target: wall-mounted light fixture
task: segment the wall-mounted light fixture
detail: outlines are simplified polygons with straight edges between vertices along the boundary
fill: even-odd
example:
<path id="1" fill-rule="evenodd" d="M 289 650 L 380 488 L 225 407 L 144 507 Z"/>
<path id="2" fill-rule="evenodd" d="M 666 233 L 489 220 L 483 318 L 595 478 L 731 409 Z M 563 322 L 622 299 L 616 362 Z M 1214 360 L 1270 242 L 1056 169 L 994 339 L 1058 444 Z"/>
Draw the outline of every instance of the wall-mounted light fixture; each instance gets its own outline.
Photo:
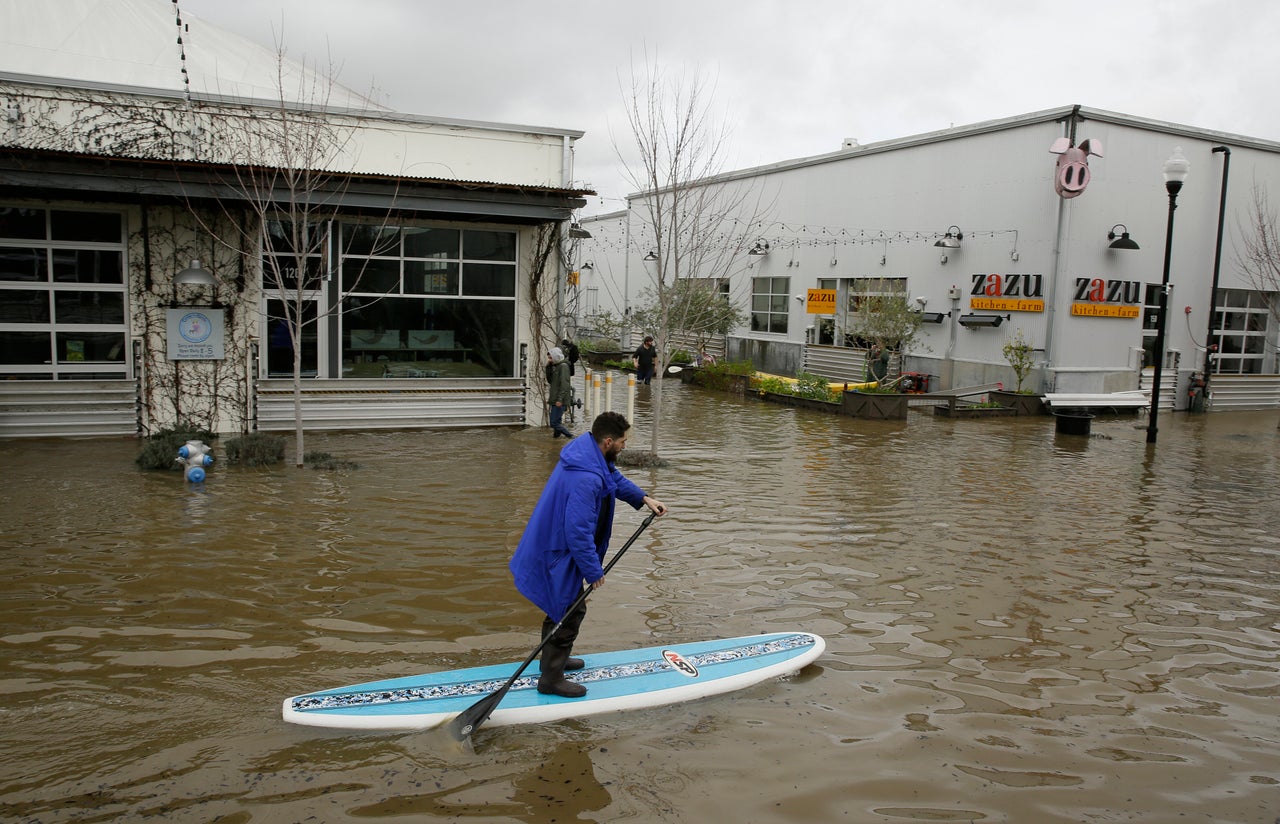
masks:
<path id="1" fill-rule="evenodd" d="M 934 246 L 951 249 L 959 249 L 963 238 L 963 234 L 958 226 L 952 225 L 948 229 L 944 236 L 935 242 Z"/>
<path id="2" fill-rule="evenodd" d="M 999 327 L 1003 321 L 1011 318 L 1011 314 L 999 315 L 1001 314 L 995 314 L 971 313 L 959 316 L 958 323 L 968 328 L 983 327 Z"/>
<path id="3" fill-rule="evenodd" d="M 590 232 L 582 228 L 579 223 L 571 223 L 568 233 L 569 238 L 584 239 L 589 239 L 593 237 Z"/>
<path id="4" fill-rule="evenodd" d="M 1138 244 L 1130 238 L 1127 228 L 1124 224 L 1115 224 L 1107 234 L 1107 239 L 1112 241 L 1108 247 L 1112 249 L 1137 250 L 1140 248 Z M 1117 229 L 1122 231 L 1117 234 Z"/>
<path id="5" fill-rule="evenodd" d="M 174 279 L 175 285 L 216 286 L 216 280 L 212 274 L 201 266 L 199 260 L 192 260 L 189 267 L 177 273 Z"/>
<path id="6" fill-rule="evenodd" d="M 658 258 L 655 252 L 651 250 L 644 256 L 643 260 L 645 263 L 649 263 L 656 262 Z"/>
<path id="7" fill-rule="evenodd" d="M 806 301 L 806 296 L 802 294 L 798 294 L 794 296 L 795 300 L 802 303 Z"/>
<path id="8" fill-rule="evenodd" d="M 583 270 L 594 270 L 594 265 L 593 261 L 587 261 L 582 264 L 580 268 Z"/>
<path id="9" fill-rule="evenodd" d="M 770 245 L 767 241 L 761 240 L 757 240 L 753 246 L 748 250 L 747 254 L 753 256 L 763 256 L 769 254 L 770 249 Z"/>
<path id="10" fill-rule="evenodd" d="M 945 318 L 951 317 L 952 313 L 950 311 L 945 313 L 935 312 L 921 312 L 922 323 L 935 324 L 941 324 Z"/>

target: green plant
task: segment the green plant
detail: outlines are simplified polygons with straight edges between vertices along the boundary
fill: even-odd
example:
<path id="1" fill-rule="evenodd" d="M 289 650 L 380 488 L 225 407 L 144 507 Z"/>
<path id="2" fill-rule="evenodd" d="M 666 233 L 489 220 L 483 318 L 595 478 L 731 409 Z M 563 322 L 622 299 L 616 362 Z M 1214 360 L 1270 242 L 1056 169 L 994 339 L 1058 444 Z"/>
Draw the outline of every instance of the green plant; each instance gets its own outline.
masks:
<path id="1" fill-rule="evenodd" d="M 359 469 L 359 464 L 348 460 L 337 458 L 326 452 L 315 451 L 307 453 L 304 457 L 304 463 L 318 470 L 344 470 Z"/>
<path id="2" fill-rule="evenodd" d="M 827 378 L 802 371 L 796 375 L 797 379 L 793 393 L 799 397 L 830 402 L 835 402 L 839 400 L 839 394 L 833 391 Z"/>
<path id="3" fill-rule="evenodd" d="M 286 443 L 285 437 L 261 432 L 255 432 L 229 439 L 226 444 L 226 455 L 228 463 L 240 463 L 246 466 L 259 466 L 276 464 L 283 461 Z"/>
<path id="4" fill-rule="evenodd" d="M 1005 342 L 1002 349 L 1002 353 L 1014 371 L 1017 381 L 1015 392 L 1021 393 L 1024 380 L 1034 367 L 1034 349 L 1024 338 L 1020 328 L 1014 336 Z"/>
<path id="5" fill-rule="evenodd" d="M 723 360 L 703 367 L 699 372 L 698 384 L 707 388 L 723 391 L 727 391 L 733 388 L 735 382 L 735 378 L 754 375 L 756 370 L 750 361 L 735 361 Z"/>
<path id="6" fill-rule="evenodd" d="M 198 440 L 210 445 L 217 438 L 217 434 L 187 422 L 179 422 L 172 428 L 161 429 L 148 437 L 135 461 L 140 468 L 150 470 L 180 470 L 181 466 L 177 463 L 178 449 L 189 441 Z"/>
<path id="7" fill-rule="evenodd" d="M 606 368 L 610 368 L 621 371 L 630 371 L 634 369 L 634 366 L 632 362 L 628 360 L 605 360 L 602 365 Z"/>
<path id="8" fill-rule="evenodd" d="M 673 351 L 671 358 L 671 362 L 674 364 L 689 364 L 693 363 L 693 358 L 687 350 L 682 349 L 678 349 Z"/>

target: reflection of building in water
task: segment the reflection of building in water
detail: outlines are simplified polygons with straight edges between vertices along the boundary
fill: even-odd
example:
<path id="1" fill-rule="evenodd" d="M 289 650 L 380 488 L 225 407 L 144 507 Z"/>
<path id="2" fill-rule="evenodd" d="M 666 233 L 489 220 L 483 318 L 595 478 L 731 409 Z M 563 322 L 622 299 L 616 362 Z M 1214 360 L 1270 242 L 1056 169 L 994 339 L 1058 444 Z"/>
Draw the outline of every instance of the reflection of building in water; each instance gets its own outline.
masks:
<path id="1" fill-rule="evenodd" d="M 173 8 L 155 0 L 121 0 L 58 9 L 0 4 L 0 28 L 13 48 L 0 55 L 6 116 L 0 134 L 0 401 L 0 409 L 35 409 L 39 414 L 0 413 L 0 434 L 129 434 L 172 426 L 178 409 L 192 422 L 220 432 L 293 428 L 285 387 L 294 374 L 294 327 L 301 356 L 304 420 L 336 427 L 429 426 L 433 421 L 506 426 L 525 423 L 522 347 L 531 342 L 526 295 L 539 237 L 584 204 L 583 191 L 571 188 L 573 147 L 581 131 L 427 117 L 391 111 L 321 77 L 309 77 L 309 69 L 184 13 L 176 52 Z M 188 360 L 180 376 L 165 341 L 164 308 L 201 305 L 225 310 L 225 347 L 218 359 Z M 277 178 L 246 182 L 244 167 L 281 168 L 278 129 L 286 122 L 340 148 L 305 157 L 307 168 L 324 168 L 307 212 L 291 208 L 300 193 Z M 61 31 L 58 50 L 40 46 L 48 31 Z M 404 157 L 432 159 L 406 167 Z M 235 77 L 217 73 L 234 65 Z"/>

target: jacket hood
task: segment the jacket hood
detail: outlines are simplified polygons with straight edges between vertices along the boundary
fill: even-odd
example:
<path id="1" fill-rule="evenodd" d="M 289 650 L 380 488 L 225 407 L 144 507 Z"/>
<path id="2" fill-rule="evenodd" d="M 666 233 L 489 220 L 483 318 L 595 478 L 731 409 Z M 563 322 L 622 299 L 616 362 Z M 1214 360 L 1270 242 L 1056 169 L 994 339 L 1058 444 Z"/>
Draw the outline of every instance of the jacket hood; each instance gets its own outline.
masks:
<path id="1" fill-rule="evenodd" d="M 560 460 L 566 469 L 592 472 L 605 478 L 609 477 L 608 466 L 603 454 L 589 431 L 583 433 L 572 440 L 561 450 Z"/>
<path id="2" fill-rule="evenodd" d="M 564 355 L 561 349 L 557 347 L 550 350 L 550 357 L 553 363 L 558 364 L 564 360 Z"/>

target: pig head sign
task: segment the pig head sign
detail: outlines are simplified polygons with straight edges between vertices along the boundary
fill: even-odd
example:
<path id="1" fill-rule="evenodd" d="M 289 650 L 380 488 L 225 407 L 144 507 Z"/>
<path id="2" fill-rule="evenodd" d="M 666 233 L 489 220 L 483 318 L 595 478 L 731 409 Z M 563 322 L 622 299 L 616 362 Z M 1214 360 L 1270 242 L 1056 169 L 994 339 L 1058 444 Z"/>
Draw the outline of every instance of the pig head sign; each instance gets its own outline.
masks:
<path id="1" fill-rule="evenodd" d="M 1088 162 L 1088 155 L 1103 156 L 1101 141 L 1094 139 L 1085 139 L 1077 146 L 1073 146 L 1071 139 L 1062 136 L 1054 141 L 1049 151 L 1059 156 L 1055 167 L 1055 191 L 1064 199 L 1074 198 L 1083 193 L 1091 177 Z"/>

